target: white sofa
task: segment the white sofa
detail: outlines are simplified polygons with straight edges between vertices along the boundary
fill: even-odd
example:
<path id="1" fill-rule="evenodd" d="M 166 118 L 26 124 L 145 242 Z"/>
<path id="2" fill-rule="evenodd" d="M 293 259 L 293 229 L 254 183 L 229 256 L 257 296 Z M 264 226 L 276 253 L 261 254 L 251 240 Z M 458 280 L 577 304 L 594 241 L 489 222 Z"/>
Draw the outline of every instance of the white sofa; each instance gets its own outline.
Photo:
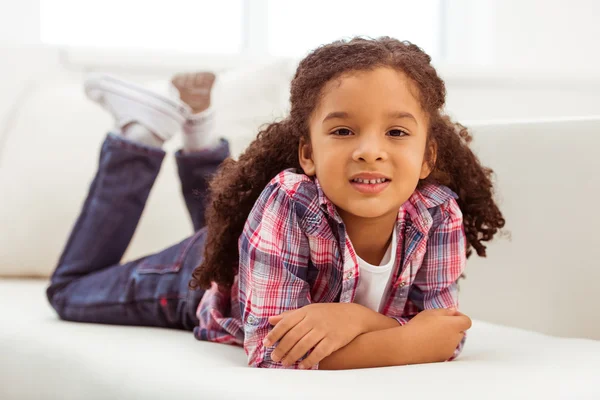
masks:
<path id="1" fill-rule="evenodd" d="M 552 399 L 600 399 L 600 317 L 599 302 L 600 217 L 595 202 L 600 194 L 600 160 L 596 154 L 600 141 L 600 117 L 469 123 L 476 137 L 473 146 L 483 161 L 497 171 L 497 191 L 510 235 L 489 245 L 489 259 L 470 259 L 461 289 L 461 309 L 475 320 L 463 354 L 455 362 L 353 371 L 279 371 L 248 369 L 242 348 L 196 341 L 190 333 L 158 329 L 68 323 L 58 319 L 44 297 L 45 286 L 82 204 L 96 166 L 99 147 L 111 121 L 100 108 L 85 100 L 81 87 L 83 67 L 65 69 L 54 50 L 36 50 L 23 56 L 28 62 L 15 79 L 1 82 L 0 137 L 0 314 L 0 399 L 153 399 L 324 398 L 407 397 L 465 399 L 535 398 Z M 277 60 L 222 72 L 218 81 L 214 101 L 219 111 L 218 129 L 230 140 L 237 155 L 254 135 L 259 125 L 285 113 L 287 85 L 295 63 L 291 60 Z M 141 221 L 123 262 L 160 250 L 189 235 L 192 230 L 179 190 L 172 154 L 168 154 Z M 155 87 L 161 86 L 170 67 L 159 70 L 117 71 L 152 80 Z M 179 146 L 177 138 L 165 146 L 170 152 Z M 468 96 L 456 108 L 468 106 Z"/>

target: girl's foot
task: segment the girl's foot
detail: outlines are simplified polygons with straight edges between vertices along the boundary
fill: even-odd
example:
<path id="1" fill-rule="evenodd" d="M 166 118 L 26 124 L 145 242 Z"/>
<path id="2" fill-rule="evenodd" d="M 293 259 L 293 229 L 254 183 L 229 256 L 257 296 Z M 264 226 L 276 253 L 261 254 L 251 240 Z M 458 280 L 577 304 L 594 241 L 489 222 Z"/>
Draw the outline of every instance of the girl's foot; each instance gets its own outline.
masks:
<path id="1" fill-rule="evenodd" d="M 190 152 L 199 151 L 217 146 L 220 140 L 215 131 L 215 119 L 213 110 L 210 106 L 211 102 L 211 93 L 215 79 L 215 74 L 208 72 L 198 72 L 194 73 L 183 73 L 175 75 L 171 81 L 172 85 L 178 92 L 180 99 L 191 108 L 192 114 L 183 126 L 183 135 L 182 140 L 184 152 Z"/>
<path id="2" fill-rule="evenodd" d="M 215 79 L 215 74 L 210 72 L 198 72 L 194 73 L 183 73 L 175 75 L 171 81 L 174 87 L 178 90 L 180 99 L 189 106 L 194 114 L 200 113 L 208 109 L 210 105 L 211 92 Z"/>
<path id="3" fill-rule="evenodd" d="M 192 113 L 188 105 L 151 91 L 137 84 L 125 81 L 109 75 L 101 74 L 93 74 L 88 77 L 84 84 L 85 94 L 92 100 L 99 104 L 113 115 L 118 132 L 128 139 L 152 146 L 161 147 L 163 143 L 171 138 L 182 126 Z"/>

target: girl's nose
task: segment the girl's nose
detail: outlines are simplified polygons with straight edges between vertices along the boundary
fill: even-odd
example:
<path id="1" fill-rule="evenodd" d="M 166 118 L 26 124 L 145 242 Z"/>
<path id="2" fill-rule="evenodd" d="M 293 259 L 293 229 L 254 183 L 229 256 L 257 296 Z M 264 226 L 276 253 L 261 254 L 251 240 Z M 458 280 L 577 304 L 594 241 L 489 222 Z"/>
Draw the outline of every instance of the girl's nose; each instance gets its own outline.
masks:
<path id="1" fill-rule="evenodd" d="M 372 135 L 365 135 L 357 140 L 357 145 L 354 151 L 353 156 L 354 161 L 360 161 L 370 163 L 378 161 L 383 161 L 387 159 L 387 153 L 385 147 L 385 143 Z"/>

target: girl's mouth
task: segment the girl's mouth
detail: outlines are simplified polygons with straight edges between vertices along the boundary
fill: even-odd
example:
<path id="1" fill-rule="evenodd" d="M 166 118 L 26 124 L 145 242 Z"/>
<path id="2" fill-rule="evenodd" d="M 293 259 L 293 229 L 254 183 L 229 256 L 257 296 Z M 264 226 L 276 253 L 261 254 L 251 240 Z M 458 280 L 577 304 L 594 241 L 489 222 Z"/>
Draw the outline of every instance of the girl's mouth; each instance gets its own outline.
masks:
<path id="1" fill-rule="evenodd" d="M 365 194 L 377 194 L 381 192 L 388 187 L 391 181 L 387 178 L 369 179 L 364 179 L 357 178 L 350 180 L 351 186 L 358 191 Z"/>

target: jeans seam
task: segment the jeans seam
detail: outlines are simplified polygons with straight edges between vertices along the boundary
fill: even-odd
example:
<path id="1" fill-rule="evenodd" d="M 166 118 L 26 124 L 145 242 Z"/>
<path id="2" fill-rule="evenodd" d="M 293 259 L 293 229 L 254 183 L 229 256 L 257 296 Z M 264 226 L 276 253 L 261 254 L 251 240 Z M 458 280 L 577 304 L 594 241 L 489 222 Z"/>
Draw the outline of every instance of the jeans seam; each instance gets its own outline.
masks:
<path id="1" fill-rule="evenodd" d="M 155 264 L 147 263 L 153 267 L 158 267 L 163 266 L 165 267 L 173 265 L 175 268 L 166 272 L 163 272 L 163 274 L 176 273 L 180 271 L 183 265 L 186 256 L 189 251 L 199 238 L 197 237 L 200 230 L 192 235 L 190 239 L 184 248 L 177 253 L 176 261 L 171 264 Z M 156 272 L 144 271 L 144 265 L 145 261 L 142 261 L 135 269 L 141 274 L 147 274 L 156 273 L 160 274 L 162 272 Z"/>
<path id="2" fill-rule="evenodd" d="M 138 300 L 122 302 L 106 303 L 102 303 L 90 305 L 80 304 L 62 304 L 61 306 L 65 308 L 101 308 L 119 305 L 130 305 L 145 302 L 156 302 L 161 299 L 164 298 L 171 300 L 178 299 L 186 299 L 178 294 L 177 295 L 161 296 L 157 298 L 142 299 Z"/>

